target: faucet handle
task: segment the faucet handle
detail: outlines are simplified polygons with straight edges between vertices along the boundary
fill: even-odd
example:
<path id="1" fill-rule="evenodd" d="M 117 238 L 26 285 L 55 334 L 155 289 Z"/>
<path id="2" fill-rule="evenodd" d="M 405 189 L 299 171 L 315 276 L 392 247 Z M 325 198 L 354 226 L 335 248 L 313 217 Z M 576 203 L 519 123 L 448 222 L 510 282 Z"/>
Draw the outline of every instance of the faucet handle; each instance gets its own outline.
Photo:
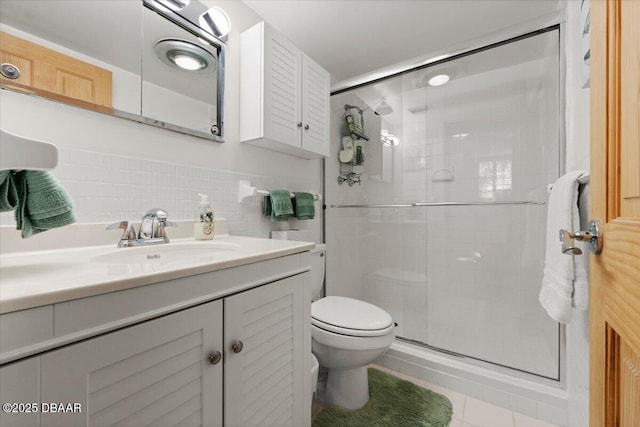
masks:
<path id="1" fill-rule="evenodd" d="M 124 242 L 136 239 L 136 234 L 132 224 L 127 221 L 121 221 L 109 225 L 105 228 L 108 230 L 118 229 L 122 229 L 123 233 L 120 239 L 118 246 L 122 246 Z"/>
<path id="2" fill-rule="evenodd" d="M 169 239 L 165 231 L 165 227 L 178 227 L 177 223 L 158 218 L 158 223 L 156 235 L 155 237 L 164 238 L 164 239 L 168 244 L 169 240 Z"/>

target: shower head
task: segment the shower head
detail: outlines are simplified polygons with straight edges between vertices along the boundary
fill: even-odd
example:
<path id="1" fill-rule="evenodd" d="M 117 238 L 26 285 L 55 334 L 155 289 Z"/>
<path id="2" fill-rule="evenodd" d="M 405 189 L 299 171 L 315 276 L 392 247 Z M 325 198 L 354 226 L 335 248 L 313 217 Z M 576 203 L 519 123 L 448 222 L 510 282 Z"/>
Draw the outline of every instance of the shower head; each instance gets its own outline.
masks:
<path id="1" fill-rule="evenodd" d="M 388 104 L 386 102 L 385 98 L 382 98 L 381 102 L 375 107 L 374 111 L 376 115 L 381 115 L 379 116 L 391 114 L 393 112 L 393 108 Z"/>

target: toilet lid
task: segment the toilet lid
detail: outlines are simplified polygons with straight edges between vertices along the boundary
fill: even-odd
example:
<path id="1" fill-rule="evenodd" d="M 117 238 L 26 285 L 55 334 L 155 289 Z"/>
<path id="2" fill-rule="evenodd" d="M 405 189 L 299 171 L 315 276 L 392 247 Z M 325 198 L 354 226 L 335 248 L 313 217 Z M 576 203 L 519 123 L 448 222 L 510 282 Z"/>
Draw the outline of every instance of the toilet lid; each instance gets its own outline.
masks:
<path id="1" fill-rule="evenodd" d="M 313 303 L 311 309 L 312 324 L 318 327 L 333 332 L 353 336 L 380 336 L 385 335 L 392 330 L 394 325 L 391 316 L 384 310 L 374 305 L 361 301 L 344 297 L 330 296 L 321 299 Z"/>

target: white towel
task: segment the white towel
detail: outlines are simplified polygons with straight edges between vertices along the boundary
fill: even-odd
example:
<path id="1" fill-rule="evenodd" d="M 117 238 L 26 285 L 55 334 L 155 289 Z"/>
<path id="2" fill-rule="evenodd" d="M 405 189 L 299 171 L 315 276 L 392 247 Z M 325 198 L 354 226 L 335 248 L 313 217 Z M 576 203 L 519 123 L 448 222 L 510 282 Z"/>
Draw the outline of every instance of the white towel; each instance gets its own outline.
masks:
<path id="1" fill-rule="evenodd" d="M 583 255 L 571 255 L 563 254 L 561 250 L 562 244 L 559 240 L 559 230 L 578 231 L 580 226 L 578 207 L 578 178 L 587 172 L 579 170 L 570 172 L 559 178 L 553 186 L 549 197 L 547 219 L 546 244 L 545 264 L 539 300 L 551 318 L 560 323 L 569 323 L 573 317 L 572 308 L 575 299 L 576 308 L 586 309 L 585 300 L 588 304 L 588 293 L 587 280 L 583 257 L 587 256 L 583 249 Z"/>
<path id="2" fill-rule="evenodd" d="M 588 309 L 589 301 L 589 257 L 588 252 L 589 248 L 589 244 L 585 242 L 578 242 L 583 252 L 583 256 L 578 256 L 574 257 L 575 276 L 574 283 L 574 290 L 572 302 L 573 307 L 583 311 Z M 589 194 L 590 190 L 589 185 L 584 185 L 579 188 L 578 203 L 578 209 L 580 217 L 580 230 L 588 230 L 589 216 Z M 586 174 L 587 180 L 584 180 L 585 175 L 580 176 L 580 181 L 588 183 L 588 174 Z"/>

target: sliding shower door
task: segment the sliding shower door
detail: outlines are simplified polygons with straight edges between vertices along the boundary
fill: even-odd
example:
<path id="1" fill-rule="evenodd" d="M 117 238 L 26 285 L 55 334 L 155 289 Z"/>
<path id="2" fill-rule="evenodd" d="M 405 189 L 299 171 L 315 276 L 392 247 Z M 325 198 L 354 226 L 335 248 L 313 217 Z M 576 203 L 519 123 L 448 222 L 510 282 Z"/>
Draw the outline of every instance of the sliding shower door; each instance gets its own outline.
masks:
<path id="1" fill-rule="evenodd" d="M 431 168 L 427 170 L 427 192 L 436 201 L 469 202 L 483 204 L 427 207 L 427 238 L 426 259 L 428 275 L 426 304 L 427 320 L 426 342 L 433 347 L 548 377 L 559 379 L 559 326 L 544 313 L 537 300 L 544 264 L 547 186 L 559 177 L 559 142 L 560 134 L 558 33 L 553 31 L 483 51 L 431 68 L 430 73 L 452 75 L 447 85 L 427 88 L 426 141 L 431 150 Z"/>
<path id="2" fill-rule="evenodd" d="M 398 323 L 397 337 L 435 349 L 553 379 L 559 379 L 560 327 L 546 315 L 537 300 L 544 266 L 544 245 L 548 188 L 560 175 L 561 132 L 559 30 L 552 29 L 480 50 L 332 96 L 337 133 L 345 104 L 359 104 L 370 139 L 364 147 L 365 161 L 360 183 L 350 187 L 335 181 L 340 172 L 336 150 L 326 163 L 327 227 L 328 258 L 327 293 L 364 299 L 387 309 Z M 372 112 L 382 98 L 394 108 L 392 113 L 381 117 Z M 340 135 L 336 136 L 333 149 L 340 149 Z M 395 136 L 391 143 L 379 133 Z"/>

